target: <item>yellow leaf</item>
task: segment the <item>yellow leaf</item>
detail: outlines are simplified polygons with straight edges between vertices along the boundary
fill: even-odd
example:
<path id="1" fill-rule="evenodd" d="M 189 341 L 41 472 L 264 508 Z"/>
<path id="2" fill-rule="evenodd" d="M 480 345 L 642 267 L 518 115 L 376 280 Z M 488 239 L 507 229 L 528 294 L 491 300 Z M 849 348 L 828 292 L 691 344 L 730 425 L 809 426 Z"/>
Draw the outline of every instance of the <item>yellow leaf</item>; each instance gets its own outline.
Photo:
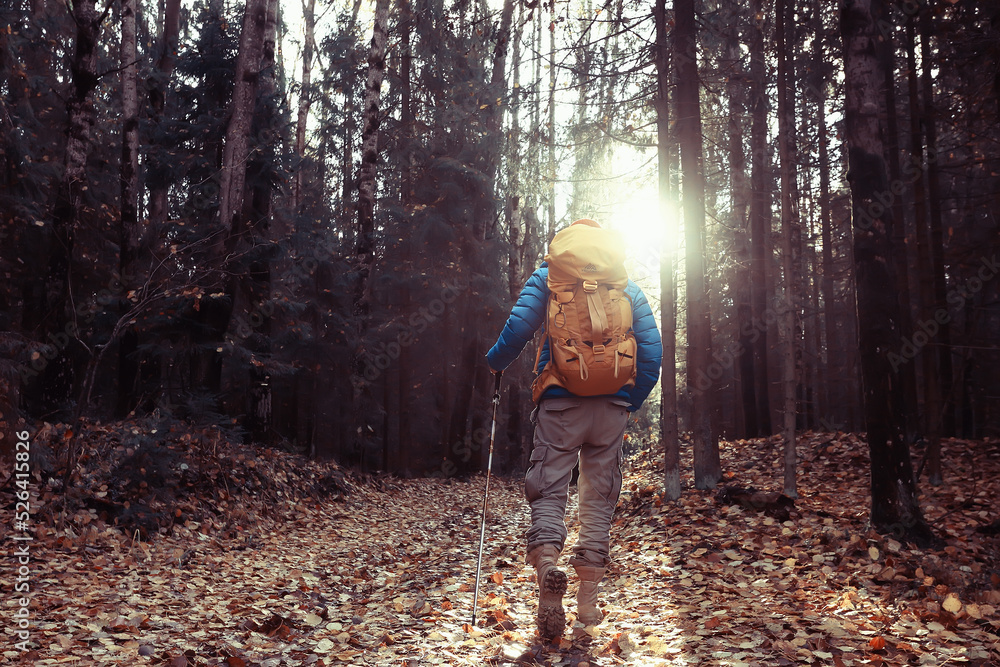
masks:
<path id="1" fill-rule="evenodd" d="M 954 613 L 961 611 L 963 605 L 959 599 L 955 594 L 949 594 L 941 605 L 947 611 Z"/>
<path id="2" fill-rule="evenodd" d="M 874 546 L 870 546 L 868 550 L 869 555 L 872 560 L 878 560 L 880 554 L 878 549 Z"/>

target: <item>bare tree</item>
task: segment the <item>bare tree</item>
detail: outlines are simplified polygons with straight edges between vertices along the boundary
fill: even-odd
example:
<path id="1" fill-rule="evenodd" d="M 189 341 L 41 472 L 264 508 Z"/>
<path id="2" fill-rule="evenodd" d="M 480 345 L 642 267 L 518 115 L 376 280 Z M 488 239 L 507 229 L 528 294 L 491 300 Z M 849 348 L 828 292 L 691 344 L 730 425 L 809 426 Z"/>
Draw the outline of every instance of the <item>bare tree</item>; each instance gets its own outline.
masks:
<path id="1" fill-rule="evenodd" d="M 546 238 L 550 240 L 556 231 L 555 202 L 556 193 L 555 186 L 557 177 L 556 164 L 556 100 L 557 69 L 555 38 L 556 32 L 555 28 L 557 20 L 556 11 L 557 4 L 553 2 L 549 5 L 551 12 L 551 21 L 549 31 L 549 45 L 548 62 L 549 74 L 547 131 L 546 132 L 548 147 L 548 162 L 546 192 L 547 206 L 546 227 Z"/>
<path id="2" fill-rule="evenodd" d="M 299 213 L 302 202 L 302 193 L 304 177 L 306 134 L 309 112 L 312 100 L 312 87 L 311 82 L 312 66 L 315 44 L 314 34 L 315 26 L 315 0 L 302 0 L 303 22 L 305 33 L 303 48 L 302 72 L 298 104 L 295 141 L 295 154 L 299 161 L 294 180 L 292 203 L 292 209 L 295 213 Z"/>
<path id="3" fill-rule="evenodd" d="M 135 282 L 135 266 L 142 234 L 138 210 L 139 188 L 138 167 L 139 129 L 138 106 L 136 27 L 136 0 L 121 0 L 122 25 L 120 55 L 121 71 L 122 123 L 122 148 L 120 174 L 119 276 L 125 289 L 131 289 Z M 138 345 L 138 339 L 133 327 L 128 326 L 119 349 L 118 413 L 123 416 L 129 412 L 138 368 L 134 355 Z M 124 300 L 120 307 L 123 312 L 127 311 L 131 304 Z"/>
<path id="4" fill-rule="evenodd" d="M 380 118 L 380 92 L 386 66 L 385 59 L 388 25 L 389 0 L 377 0 L 375 8 L 374 27 L 368 59 L 368 68 L 363 109 L 362 154 L 358 183 L 357 240 L 355 253 L 359 264 L 359 277 L 354 300 L 355 314 L 367 313 L 367 283 L 374 261 L 374 217 L 377 179 L 378 145 Z"/>
<path id="5" fill-rule="evenodd" d="M 920 79 L 922 106 L 920 118 L 924 133 L 926 160 L 927 243 L 930 261 L 932 296 L 933 311 L 947 307 L 947 287 L 944 260 L 944 234 L 942 222 L 942 211 L 939 161 L 931 157 L 937 155 L 937 115 L 934 94 L 930 40 L 933 30 L 931 9 L 925 6 L 919 13 L 920 52 L 921 56 Z M 940 345 L 929 347 L 937 351 L 937 386 L 934 391 L 939 391 L 938 414 L 928 416 L 932 423 L 931 432 L 955 433 L 954 402 L 954 386 L 951 329 L 949 323 L 941 324 L 939 336 Z M 940 438 L 932 435 L 928 452 L 929 477 L 933 484 L 941 484 Z"/>
<path id="6" fill-rule="evenodd" d="M 769 180 L 770 164 L 767 147 L 768 121 L 766 87 L 766 69 L 762 25 L 764 18 L 762 0 L 751 0 L 750 11 L 750 98 L 751 118 L 750 141 L 751 177 L 750 225 L 751 245 L 751 305 L 753 322 L 765 322 L 768 299 L 768 279 L 771 251 L 770 245 L 771 205 Z M 772 434 L 768 359 L 769 339 L 767 327 L 759 327 L 753 347 L 754 373 L 758 428 L 760 436 Z"/>
<path id="7" fill-rule="evenodd" d="M 894 222 L 891 208 L 875 205 L 888 186 L 879 114 L 879 94 L 884 81 L 883 62 L 878 57 L 878 32 L 876 27 L 884 12 L 883 0 L 845 0 L 840 8 L 845 68 L 845 136 L 849 157 L 848 179 L 851 187 L 861 360 L 866 424 L 871 463 L 871 522 L 878 530 L 902 535 L 922 545 L 933 543 L 935 538 L 921 512 L 908 446 L 905 440 L 905 419 L 899 375 L 893 368 L 887 355 L 900 348 L 899 302 L 894 291 L 884 287 L 894 284 L 895 259 L 892 253 L 891 235 Z"/>
<path id="8" fill-rule="evenodd" d="M 234 85 L 229 120 L 226 131 L 220 182 L 219 209 L 219 221 L 225 233 L 220 235 L 217 245 L 221 259 L 223 245 L 233 236 L 238 236 L 242 231 L 242 223 L 239 219 L 243 206 L 247 163 L 250 157 L 250 135 L 264 51 L 265 32 L 268 21 L 268 0 L 248 0 L 245 9 L 236 64 Z"/>
<path id="9" fill-rule="evenodd" d="M 727 14 L 725 40 L 726 95 L 728 102 L 728 161 L 730 185 L 732 193 L 731 222 L 733 229 L 737 264 L 734 279 L 734 286 L 739 356 L 738 360 L 739 402 L 741 409 L 737 412 L 741 425 L 740 432 L 749 437 L 758 437 L 759 431 L 753 353 L 753 319 L 751 293 L 750 231 L 748 214 L 751 191 L 747 171 L 744 124 L 746 119 L 748 78 L 743 66 L 740 45 L 741 4 L 734 1 L 726 5 Z"/>
<path id="10" fill-rule="evenodd" d="M 141 231 L 138 213 L 138 133 L 137 51 L 136 46 L 136 0 L 122 0 L 122 26 L 120 59 L 121 63 L 122 125 L 122 155 L 120 171 L 121 204 L 120 208 L 121 230 L 120 255 L 120 270 L 122 277 L 128 273 L 138 247 Z"/>
<path id="11" fill-rule="evenodd" d="M 681 496 L 679 439 L 678 428 L 676 374 L 676 314 L 673 248 L 668 247 L 668 243 L 665 239 L 660 254 L 660 309 L 663 352 L 660 416 L 661 439 L 665 449 L 664 466 L 664 478 L 665 496 L 674 501 Z M 654 11 L 656 26 L 656 44 L 655 59 L 657 74 L 657 124 L 658 188 L 661 213 L 667 211 L 670 197 L 670 118 L 669 109 L 670 53 L 668 42 L 666 0 L 656 0 Z M 669 224 L 664 217 L 662 224 Z"/>
<path id="12" fill-rule="evenodd" d="M 883 62 L 885 123 L 885 149 L 890 184 L 902 183 L 901 171 L 895 73 L 895 42 L 892 29 L 884 29 L 882 33 L 882 39 L 879 55 Z M 907 267 L 911 264 L 908 258 L 909 246 L 906 242 L 906 228 L 903 212 L 903 197 L 892 195 L 892 213 L 895 223 L 892 238 L 894 255 L 899 258 L 899 268 L 896 272 L 895 290 L 900 302 L 900 324 L 901 336 L 912 337 L 913 329 L 910 291 Z M 910 444 L 918 439 L 919 428 L 917 422 L 917 380 L 914 364 L 905 364 L 900 367 L 903 389 L 907 440 Z"/>
<path id="13" fill-rule="evenodd" d="M 691 401 L 691 428 L 693 443 L 695 486 L 700 489 L 712 488 L 721 478 L 721 466 L 718 445 L 711 421 L 712 395 L 718 389 L 708 375 L 712 346 L 711 319 L 705 265 L 705 189 L 702 158 L 702 136 L 694 0 L 676 0 L 673 53 L 677 80 L 677 132 L 679 139 L 683 188 L 682 192 L 686 245 L 687 309 L 687 387 Z"/>
<path id="14" fill-rule="evenodd" d="M 919 353 L 923 378 L 923 430 L 928 446 L 922 466 L 927 468 L 929 482 L 933 485 L 941 484 L 940 440 L 942 433 L 942 408 L 941 383 L 938 352 L 935 346 L 924 346 Z M 931 259 L 930 245 L 931 239 L 928 228 L 927 193 L 923 169 L 917 177 L 912 179 L 912 187 L 918 273 L 919 277 L 918 290 L 921 318 L 925 321 L 932 319 L 935 308 L 934 275 Z M 910 142 L 909 155 L 914 164 L 922 167 L 924 158 L 924 148 L 918 78 L 919 74 L 915 57 L 915 17 L 911 15 L 907 18 L 906 33 L 907 75 L 910 127 Z"/>
<path id="15" fill-rule="evenodd" d="M 86 208 L 88 185 L 87 161 L 91 148 L 91 130 L 95 122 L 95 109 L 90 97 L 98 82 L 99 38 L 102 24 L 110 5 L 103 14 L 99 13 L 95 0 L 80 0 L 73 5 L 72 14 L 76 26 L 75 47 L 70 67 L 71 77 L 66 106 L 67 118 L 64 169 L 56 191 L 56 201 L 53 210 L 53 234 L 47 274 L 48 286 L 43 319 L 48 334 L 78 340 L 79 332 L 71 306 L 73 282 L 72 273 L 74 242 Z M 53 360 L 46 373 L 45 401 L 55 403 L 67 398 L 63 393 L 73 382 L 73 372 L 67 349 Z"/>
<path id="16" fill-rule="evenodd" d="M 798 225 L 795 181 L 796 175 L 792 129 L 795 122 L 788 71 L 790 65 L 786 42 L 787 0 L 777 0 L 776 11 L 778 122 L 778 131 L 781 189 L 782 263 L 784 278 L 784 309 L 780 320 L 784 344 L 782 352 L 782 371 L 784 462 L 784 494 L 796 499 L 796 423 L 797 417 L 796 394 L 796 362 L 799 352 L 798 321 L 799 273 L 795 263 L 798 241 L 794 232 Z"/>
<path id="17" fill-rule="evenodd" d="M 167 94 L 175 66 L 180 20 L 180 0 L 165 0 L 163 19 L 162 41 L 159 45 L 160 54 L 157 61 L 154 79 L 149 87 L 150 109 L 150 122 L 155 125 L 161 122 L 165 110 Z M 149 183 L 149 225 L 151 229 L 158 230 L 167 218 L 167 197 L 170 184 L 161 174 L 157 181 Z M 153 168 L 163 166 L 158 164 L 158 158 L 150 157 Z"/>

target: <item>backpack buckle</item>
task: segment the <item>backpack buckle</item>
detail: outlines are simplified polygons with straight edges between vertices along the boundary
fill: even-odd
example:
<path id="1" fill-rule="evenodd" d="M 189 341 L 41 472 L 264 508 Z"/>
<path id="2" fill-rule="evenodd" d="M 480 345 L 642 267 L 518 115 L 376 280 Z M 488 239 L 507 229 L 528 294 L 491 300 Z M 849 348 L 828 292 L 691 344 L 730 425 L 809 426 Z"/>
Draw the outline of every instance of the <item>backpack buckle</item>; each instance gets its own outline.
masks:
<path id="1" fill-rule="evenodd" d="M 596 282 L 590 281 L 583 281 L 582 285 L 585 292 L 590 293 L 596 292 L 598 285 Z"/>
<path id="2" fill-rule="evenodd" d="M 593 351 L 594 355 L 603 355 L 605 352 L 605 345 L 601 344 L 599 345 L 593 345 Z"/>

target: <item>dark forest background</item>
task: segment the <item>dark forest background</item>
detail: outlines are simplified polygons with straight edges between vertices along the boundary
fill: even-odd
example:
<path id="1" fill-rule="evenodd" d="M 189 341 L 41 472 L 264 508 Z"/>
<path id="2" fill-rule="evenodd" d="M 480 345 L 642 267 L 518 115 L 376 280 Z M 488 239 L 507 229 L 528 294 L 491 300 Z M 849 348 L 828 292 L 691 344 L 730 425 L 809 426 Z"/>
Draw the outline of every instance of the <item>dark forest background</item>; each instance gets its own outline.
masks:
<path id="1" fill-rule="evenodd" d="M 8 434 L 16 423 L 122 419 L 135 415 L 221 426 L 234 438 L 399 474 L 467 475 L 484 466 L 493 384 L 483 357 L 554 231 L 578 217 L 608 218 L 624 191 L 650 187 L 661 198 L 661 224 L 676 228 L 635 273 L 660 311 L 667 354 L 663 382 L 633 426 L 636 441 L 669 443 L 686 432 L 698 455 L 728 440 L 808 430 L 866 431 L 861 357 L 876 349 L 897 408 L 888 426 L 921 455 L 913 468 L 939 477 L 941 437 L 1000 437 L 1000 159 L 1000 6 L 988 0 L 832 2 L 777 0 L 487 2 L 483 0 L 249 1 L 11 0 L 0 11 L 0 417 Z M 503 472 L 523 471 L 530 440 L 530 347 L 504 376 L 496 466 Z M 891 336 L 866 349 L 863 338 L 891 313 Z M 859 58 L 870 64 L 867 97 L 853 95 Z M 865 279 L 883 300 L 857 297 Z M 880 255 L 864 244 L 869 233 L 881 235 Z M 876 134 L 851 134 L 862 116 Z M 859 34 L 868 46 L 850 51 Z"/>

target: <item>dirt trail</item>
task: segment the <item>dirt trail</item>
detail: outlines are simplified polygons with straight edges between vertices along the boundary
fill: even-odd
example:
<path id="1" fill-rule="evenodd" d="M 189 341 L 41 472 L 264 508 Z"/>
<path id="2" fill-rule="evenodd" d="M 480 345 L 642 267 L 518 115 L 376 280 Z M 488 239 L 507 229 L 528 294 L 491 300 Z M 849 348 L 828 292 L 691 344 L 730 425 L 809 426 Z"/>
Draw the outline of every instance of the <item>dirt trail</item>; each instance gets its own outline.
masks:
<path id="1" fill-rule="evenodd" d="M 965 512 L 970 497 L 990 504 L 997 496 L 991 485 L 981 486 L 955 504 L 956 488 L 936 490 L 924 500 L 930 518 L 939 514 L 951 537 L 945 552 L 920 552 L 867 530 L 864 524 L 864 458 L 850 439 L 827 439 L 803 465 L 799 500 L 787 521 L 747 506 L 719 504 L 715 493 L 686 489 L 679 503 L 664 503 L 659 494 L 659 462 L 649 454 L 630 463 L 613 533 L 613 564 L 604 583 L 605 623 L 590 629 L 575 623 L 573 571 L 568 607 L 571 623 L 560 643 L 540 643 L 534 632 L 535 583 L 524 561 L 523 533 L 528 521 L 519 481 L 493 481 L 477 627 L 470 626 L 483 480 L 383 480 L 381 490 L 362 485 L 342 501 L 302 501 L 279 523 L 265 523 L 233 535 L 190 520 L 151 544 L 128 538 L 98 520 L 78 520 L 61 530 L 39 525 L 32 549 L 32 654 L 6 649 L 3 657 L 26 664 L 169 665 L 477 665 L 488 664 L 605 665 L 750 665 L 1000 664 L 997 538 L 974 532 L 983 512 Z M 743 483 L 765 481 L 762 473 L 750 472 L 749 458 L 758 458 L 755 470 L 767 470 L 773 447 L 764 442 L 725 447 L 727 469 L 747 469 Z M 12 569 L 1 574 L 4 591 L 13 589 Z"/>

